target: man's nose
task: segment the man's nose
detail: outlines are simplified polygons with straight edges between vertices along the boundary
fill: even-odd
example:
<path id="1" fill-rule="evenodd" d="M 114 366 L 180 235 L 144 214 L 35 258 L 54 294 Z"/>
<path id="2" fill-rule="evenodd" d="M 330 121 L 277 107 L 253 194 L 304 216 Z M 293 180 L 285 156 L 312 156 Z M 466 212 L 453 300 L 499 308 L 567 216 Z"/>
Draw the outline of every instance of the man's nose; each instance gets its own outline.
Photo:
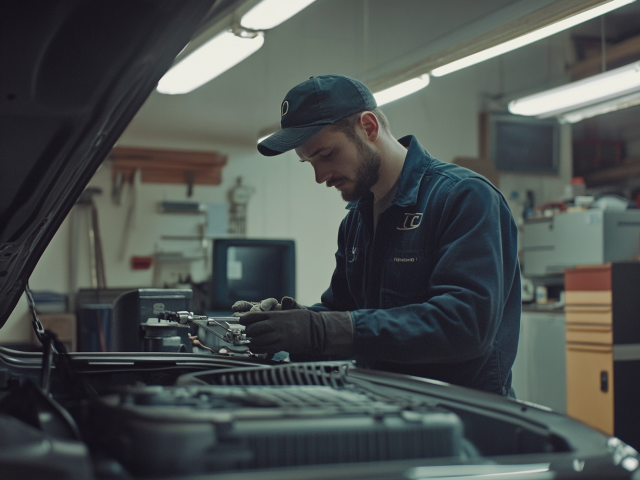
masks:
<path id="1" fill-rule="evenodd" d="M 318 184 L 321 184 L 327 181 L 332 177 L 330 169 L 326 168 L 321 165 L 315 164 L 313 166 L 315 174 L 315 179 Z"/>

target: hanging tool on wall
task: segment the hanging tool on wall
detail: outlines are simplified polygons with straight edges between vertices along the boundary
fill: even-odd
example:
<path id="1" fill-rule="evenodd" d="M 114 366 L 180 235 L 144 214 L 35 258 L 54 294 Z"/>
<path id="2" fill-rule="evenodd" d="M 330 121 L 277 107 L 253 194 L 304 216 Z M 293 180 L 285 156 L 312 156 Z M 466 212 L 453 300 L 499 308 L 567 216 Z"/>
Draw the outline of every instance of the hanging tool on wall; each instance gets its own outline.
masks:
<path id="1" fill-rule="evenodd" d="M 123 232 L 120 243 L 118 254 L 118 261 L 122 262 L 125 258 L 126 253 L 131 233 L 134 227 L 137 198 L 137 194 L 141 181 L 141 169 L 135 169 L 130 178 L 125 180 L 129 186 L 129 204 L 127 211 Z"/>
<path id="2" fill-rule="evenodd" d="M 95 187 L 87 187 L 78 200 L 76 206 L 87 208 L 90 213 L 89 232 L 90 264 L 91 266 L 91 282 L 93 288 L 102 289 L 106 288 L 106 277 L 104 261 L 101 238 L 99 228 L 98 212 L 93 196 L 102 193 L 102 189 Z"/>
<path id="3" fill-rule="evenodd" d="M 229 224 L 228 233 L 237 237 L 246 237 L 247 209 L 248 204 L 251 197 L 255 192 L 254 188 L 242 184 L 242 177 L 237 177 L 235 185 L 228 191 L 227 195 L 229 203 Z"/>

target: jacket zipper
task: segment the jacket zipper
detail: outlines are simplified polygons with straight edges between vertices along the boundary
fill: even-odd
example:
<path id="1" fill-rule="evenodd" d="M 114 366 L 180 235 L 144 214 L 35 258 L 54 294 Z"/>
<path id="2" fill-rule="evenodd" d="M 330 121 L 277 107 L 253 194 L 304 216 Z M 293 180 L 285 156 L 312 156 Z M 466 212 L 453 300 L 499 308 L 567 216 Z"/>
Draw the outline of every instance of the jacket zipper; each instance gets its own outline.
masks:
<path id="1" fill-rule="evenodd" d="M 349 261 L 351 263 L 355 261 L 356 259 L 357 251 L 357 247 L 360 230 L 362 223 L 362 219 L 360 219 L 356 232 L 354 243 L 352 248 L 351 257 Z"/>

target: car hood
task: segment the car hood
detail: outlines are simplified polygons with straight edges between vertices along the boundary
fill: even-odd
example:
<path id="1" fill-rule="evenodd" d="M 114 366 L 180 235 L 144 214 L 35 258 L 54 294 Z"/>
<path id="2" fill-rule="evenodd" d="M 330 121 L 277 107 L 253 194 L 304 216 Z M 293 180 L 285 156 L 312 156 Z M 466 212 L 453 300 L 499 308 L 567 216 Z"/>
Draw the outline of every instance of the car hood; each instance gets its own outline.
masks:
<path id="1" fill-rule="evenodd" d="M 4 324 L 18 301 L 32 272 L 46 247 L 101 163 L 125 128 L 180 52 L 204 22 L 213 22 L 237 3 L 233 0 L 119 0 L 104 2 L 77 0 L 12 0 L 0 5 L 0 152 L 0 327 Z"/>

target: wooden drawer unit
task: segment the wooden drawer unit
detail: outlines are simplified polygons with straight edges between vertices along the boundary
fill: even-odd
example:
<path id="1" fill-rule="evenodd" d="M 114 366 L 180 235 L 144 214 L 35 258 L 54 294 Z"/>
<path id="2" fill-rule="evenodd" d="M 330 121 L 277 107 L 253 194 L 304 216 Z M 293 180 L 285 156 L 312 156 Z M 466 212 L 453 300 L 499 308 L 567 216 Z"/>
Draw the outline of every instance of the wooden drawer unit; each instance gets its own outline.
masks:
<path id="1" fill-rule="evenodd" d="M 571 325 L 574 330 L 577 325 L 610 325 L 612 329 L 612 341 L 602 341 L 598 343 L 615 344 L 640 344 L 640 262 L 619 262 L 604 265 L 579 267 L 565 271 L 565 292 L 566 306 L 565 310 L 567 327 Z"/>
<path id="2" fill-rule="evenodd" d="M 565 284 L 567 403 L 567 414 L 608 434 L 617 436 L 634 447 L 640 447 L 640 411 L 637 407 L 640 403 L 640 262 L 621 262 L 604 265 L 581 267 L 565 271 Z"/>
<path id="3" fill-rule="evenodd" d="M 613 352 L 612 347 L 570 345 L 568 342 L 566 354 L 567 384 L 567 414 L 610 435 L 614 435 L 614 406 L 613 383 Z"/>

